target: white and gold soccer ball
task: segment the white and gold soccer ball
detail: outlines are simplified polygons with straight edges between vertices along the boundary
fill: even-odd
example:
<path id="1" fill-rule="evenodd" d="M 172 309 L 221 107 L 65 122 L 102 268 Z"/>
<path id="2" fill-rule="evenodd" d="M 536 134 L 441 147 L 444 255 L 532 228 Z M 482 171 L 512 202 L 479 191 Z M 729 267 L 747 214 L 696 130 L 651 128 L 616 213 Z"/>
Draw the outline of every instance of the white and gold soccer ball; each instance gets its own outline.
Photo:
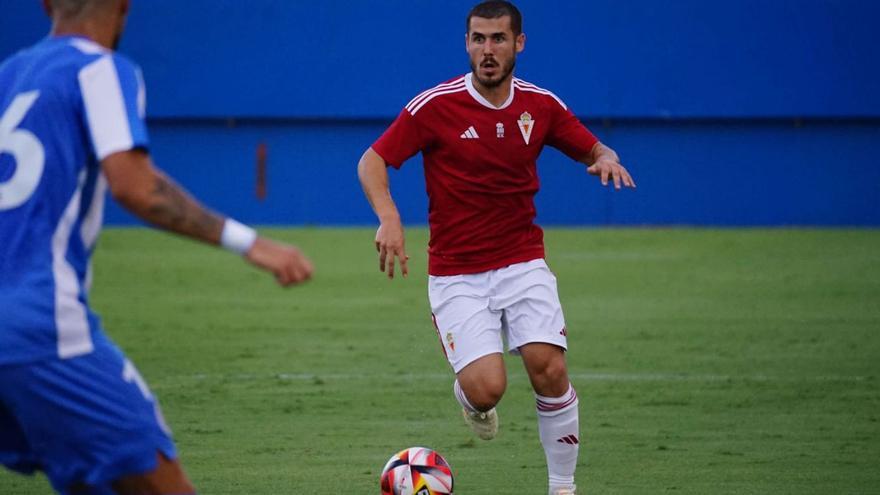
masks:
<path id="1" fill-rule="evenodd" d="M 442 456 L 429 448 L 419 447 L 411 447 L 392 456 L 386 464 L 382 472 L 380 482 L 382 495 L 446 495 L 453 494 L 453 476 L 450 466 Z"/>

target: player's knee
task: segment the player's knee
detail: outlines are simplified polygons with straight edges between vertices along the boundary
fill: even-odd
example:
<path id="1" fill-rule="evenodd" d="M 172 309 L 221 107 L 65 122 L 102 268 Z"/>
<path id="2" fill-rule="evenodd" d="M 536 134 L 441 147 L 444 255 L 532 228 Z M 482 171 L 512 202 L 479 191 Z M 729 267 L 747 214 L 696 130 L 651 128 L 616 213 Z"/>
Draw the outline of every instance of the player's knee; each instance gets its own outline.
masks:
<path id="1" fill-rule="evenodd" d="M 567 367 L 564 358 L 551 359 L 545 368 L 544 373 L 545 376 L 548 381 L 554 383 L 561 383 L 567 385 L 568 381 Z"/>
<path id="2" fill-rule="evenodd" d="M 471 403 L 477 410 L 486 411 L 494 407 L 501 399 L 506 389 L 506 380 L 497 378 L 495 379 L 488 379 L 475 388 L 472 396 L 468 393 L 468 398 Z"/>
<path id="3" fill-rule="evenodd" d="M 569 380 L 566 363 L 564 359 L 560 358 L 558 359 L 550 359 L 533 369 L 531 379 L 534 386 L 537 392 L 542 395 L 553 396 L 559 396 L 563 394 L 567 391 L 569 384 Z"/>

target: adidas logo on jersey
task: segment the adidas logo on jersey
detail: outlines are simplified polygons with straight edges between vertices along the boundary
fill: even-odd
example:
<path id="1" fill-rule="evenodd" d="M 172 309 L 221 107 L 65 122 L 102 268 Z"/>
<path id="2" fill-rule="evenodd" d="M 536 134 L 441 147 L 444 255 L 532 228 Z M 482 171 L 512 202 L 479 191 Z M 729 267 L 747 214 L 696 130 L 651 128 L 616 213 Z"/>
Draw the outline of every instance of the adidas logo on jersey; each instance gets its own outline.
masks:
<path id="1" fill-rule="evenodd" d="M 470 126 L 465 132 L 461 134 L 460 138 L 465 139 L 476 139 L 480 138 L 473 126 Z"/>

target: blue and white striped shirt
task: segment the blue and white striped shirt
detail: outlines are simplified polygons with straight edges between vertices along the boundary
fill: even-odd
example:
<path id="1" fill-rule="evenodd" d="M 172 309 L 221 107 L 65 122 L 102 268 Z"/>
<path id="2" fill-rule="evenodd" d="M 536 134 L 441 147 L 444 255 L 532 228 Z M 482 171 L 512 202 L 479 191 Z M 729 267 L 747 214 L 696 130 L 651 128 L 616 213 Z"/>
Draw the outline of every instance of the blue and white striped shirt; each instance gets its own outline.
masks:
<path id="1" fill-rule="evenodd" d="M 0 365 L 78 356 L 92 352 L 95 332 L 101 332 L 99 319 L 89 308 L 90 258 L 102 226 L 106 182 L 101 174 L 100 161 L 113 153 L 147 147 L 148 139 L 145 122 L 145 92 L 139 68 L 129 60 L 83 37 L 50 37 L 6 60 L 0 67 Z"/>

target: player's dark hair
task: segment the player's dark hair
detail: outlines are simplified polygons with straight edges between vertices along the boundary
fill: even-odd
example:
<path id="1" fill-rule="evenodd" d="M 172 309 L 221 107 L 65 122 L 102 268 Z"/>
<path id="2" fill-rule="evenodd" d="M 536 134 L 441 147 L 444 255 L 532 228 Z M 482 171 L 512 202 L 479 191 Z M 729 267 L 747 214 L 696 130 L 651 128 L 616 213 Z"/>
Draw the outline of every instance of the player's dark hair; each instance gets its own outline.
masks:
<path id="1" fill-rule="evenodd" d="M 466 32 L 470 33 L 470 22 L 472 17 L 477 17 L 489 19 L 494 19 L 509 15 L 512 29 L 514 36 L 519 36 L 522 32 L 522 16 L 519 10 L 512 3 L 502 0 L 488 0 L 480 3 L 472 8 L 467 17 L 466 22 Z"/>

